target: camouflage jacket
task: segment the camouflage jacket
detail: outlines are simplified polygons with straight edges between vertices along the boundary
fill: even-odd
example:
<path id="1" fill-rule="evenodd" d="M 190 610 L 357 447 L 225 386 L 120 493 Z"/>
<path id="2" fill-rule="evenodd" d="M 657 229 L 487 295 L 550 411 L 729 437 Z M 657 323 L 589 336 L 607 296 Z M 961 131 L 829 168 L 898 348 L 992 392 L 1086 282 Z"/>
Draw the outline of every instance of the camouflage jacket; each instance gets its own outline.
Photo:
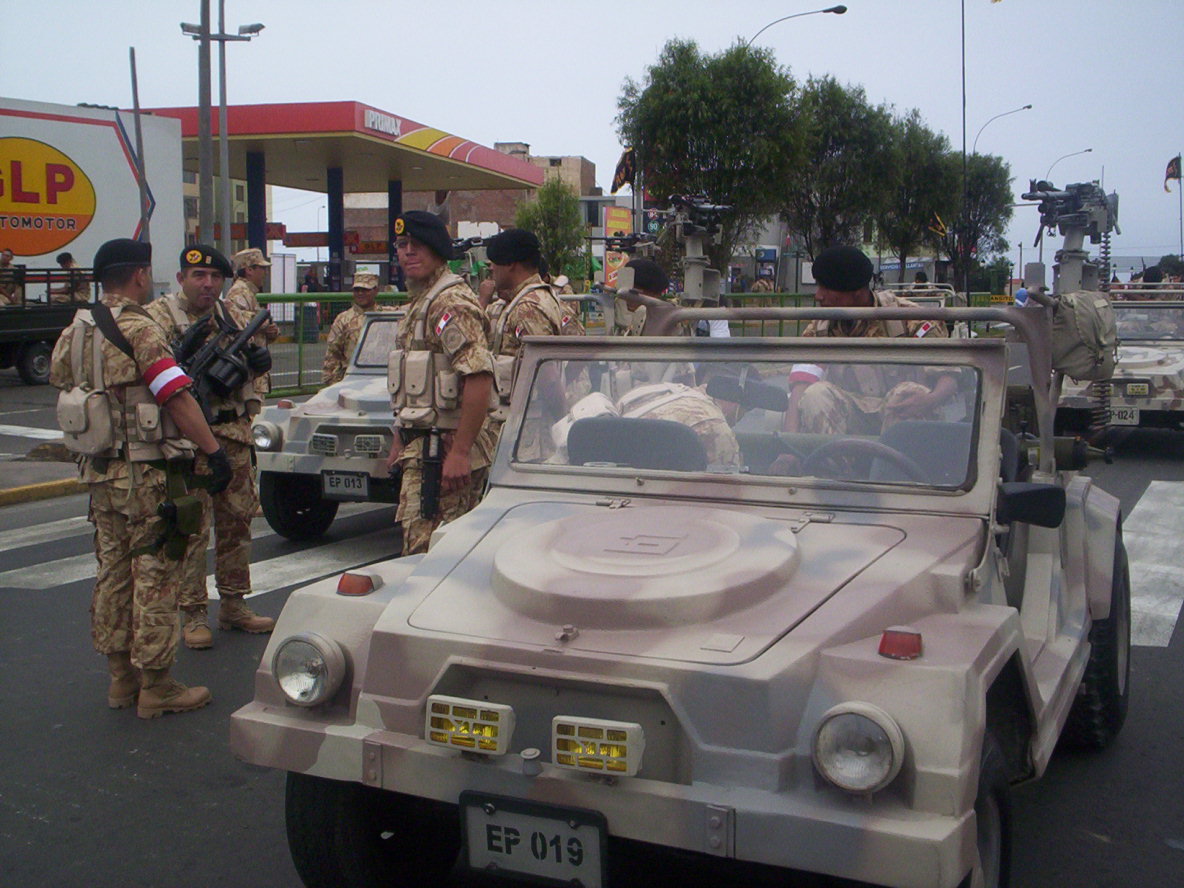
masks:
<path id="1" fill-rule="evenodd" d="M 509 299 L 493 303 L 487 309 L 491 326 L 490 348 L 494 355 L 518 355 L 522 348 L 522 337 L 530 335 L 582 335 L 584 331 L 575 315 L 555 297 L 553 288 L 543 283 L 541 277 L 536 274 L 525 280 Z"/>
<path id="2" fill-rule="evenodd" d="M 674 421 L 694 430 L 705 450 L 708 466 L 739 467 L 741 463 L 739 444 L 721 409 L 703 388 L 695 388 L 675 383 L 660 383 L 635 388 L 622 398 L 618 406 L 625 417 Z"/>
<path id="3" fill-rule="evenodd" d="M 323 385 L 330 385 L 340 381 L 344 376 L 361 332 L 367 311 L 394 311 L 394 307 L 376 304 L 373 308 L 367 310 L 353 304 L 334 319 L 328 335 L 326 352 L 323 360 L 322 375 Z"/>

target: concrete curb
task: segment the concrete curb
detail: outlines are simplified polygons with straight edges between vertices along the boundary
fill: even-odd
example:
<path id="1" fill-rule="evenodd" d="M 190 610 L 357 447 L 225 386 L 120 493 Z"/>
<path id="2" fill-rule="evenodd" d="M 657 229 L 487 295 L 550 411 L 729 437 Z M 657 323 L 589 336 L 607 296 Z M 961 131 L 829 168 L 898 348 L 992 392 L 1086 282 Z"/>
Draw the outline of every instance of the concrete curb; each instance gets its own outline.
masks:
<path id="1" fill-rule="evenodd" d="M 0 506 L 4 506 L 87 492 L 87 485 L 76 479 L 62 479 L 46 482 L 0 490 Z"/>

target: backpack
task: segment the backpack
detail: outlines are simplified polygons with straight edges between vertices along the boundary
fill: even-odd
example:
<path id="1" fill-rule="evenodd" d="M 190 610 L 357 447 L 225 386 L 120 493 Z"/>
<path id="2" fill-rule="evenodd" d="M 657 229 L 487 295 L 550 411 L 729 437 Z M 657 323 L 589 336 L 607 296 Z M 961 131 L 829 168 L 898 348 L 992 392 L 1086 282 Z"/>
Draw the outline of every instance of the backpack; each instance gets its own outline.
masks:
<path id="1" fill-rule="evenodd" d="M 1053 309 L 1051 329 L 1052 367 L 1077 381 L 1091 381 L 1108 379 L 1112 376 L 1117 360 L 1118 336 L 1113 308 L 1105 294 L 1091 291 L 1076 291 L 1061 295 Z"/>
<path id="2" fill-rule="evenodd" d="M 71 362 L 74 381 L 74 387 L 59 393 L 56 408 L 57 418 L 64 437 L 65 446 L 71 453 L 93 456 L 111 451 L 116 445 L 116 436 L 103 375 L 101 352 L 102 333 L 95 325 L 91 312 L 82 310 L 76 314 L 71 352 Z M 82 371 L 88 327 L 91 333 L 90 342 L 91 373 L 89 384 L 84 380 Z"/>

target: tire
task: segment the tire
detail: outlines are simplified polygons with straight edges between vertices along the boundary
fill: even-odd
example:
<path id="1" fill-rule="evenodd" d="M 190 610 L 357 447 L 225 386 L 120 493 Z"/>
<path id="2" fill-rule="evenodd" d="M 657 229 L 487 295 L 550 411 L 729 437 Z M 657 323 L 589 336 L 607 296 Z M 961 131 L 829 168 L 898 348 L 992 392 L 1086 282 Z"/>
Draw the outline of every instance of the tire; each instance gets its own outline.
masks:
<path id="1" fill-rule="evenodd" d="M 259 477 L 260 502 L 266 520 L 275 532 L 290 540 L 300 542 L 316 539 L 324 534 L 333 522 L 338 509 L 338 502 L 322 499 L 319 478 L 314 476 L 281 474 L 273 472 L 260 472 Z"/>
<path id="2" fill-rule="evenodd" d="M 1006 888 L 1010 883 L 1011 841 L 1011 795 L 1009 779 L 1002 752 L 993 735 L 988 731 L 984 735 L 980 759 L 980 770 L 975 805 L 977 842 L 982 879 L 981 884 L 986 888 Z M 965 884 L 973 884 L 973 879 L 967 879 Z"/>
<path id="3" fill-rule="evenodd" d="M 294 773 L 287 774 L 285 807 L 288 844 L 293 863 L 306 888 L 409 888 L 444 883 L 459 854 L 461 842 L 459 816 L 455 807 L 364 786 Z"/>
<path id="4" fill-rule="evenodd" d="M 1106 619 L 1093 621 L 1089 637 L 1091 648 L 1089 660 L 1078 692 L 1062 733 L 1062 741 L 1067 747 L 1099 750 L 1109 745 L 1118 734 L 1125 720 L 1129 702 L 1130 626 L 1130 585 L 1128 560 L 1120 528 L 1116 536 L 1110 614 Z"/>
<path id="5" fill-rule="evenodd" d="M 49 380 L 52 351 L 52 344 L 42 341 L 26 343 L 21 349 L 17 361 L 17 370 L 22 381 L 29 385 L 38 385 L 47 384 Z"/>

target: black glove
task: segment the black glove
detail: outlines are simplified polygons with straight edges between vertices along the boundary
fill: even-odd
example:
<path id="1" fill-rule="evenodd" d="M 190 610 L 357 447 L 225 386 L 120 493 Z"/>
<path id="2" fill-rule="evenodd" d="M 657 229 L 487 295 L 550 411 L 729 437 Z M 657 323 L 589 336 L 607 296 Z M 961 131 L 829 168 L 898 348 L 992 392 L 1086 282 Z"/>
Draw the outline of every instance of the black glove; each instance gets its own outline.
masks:
<path id="1" fill-rule="evenodd" d="M 210 469 L 210 480 L 207 490 L 212 495 L 220 493 L 228 487 L 232 479 L 233 475 L 228 456 L 224 448 L 219 447 L 217 451 L 207 455 L 207 462 Z"/>
<path id="2" fill-rule="evenodd" d="M 269 351 L 266 347 L 251 343 L 244 347 L 243 356 L 250 371 L 257 376 L 267 373 L 272 368 L 272 359 Z"/>
<path id="3" fill-rule="evenodd" d="M 211 322 L 211 317 L 207 314 L 189 326 L 186 331 L 180 338 L 175 349 L 175 359 L 181 365 L 185 366 L 206 340 Z"/>

